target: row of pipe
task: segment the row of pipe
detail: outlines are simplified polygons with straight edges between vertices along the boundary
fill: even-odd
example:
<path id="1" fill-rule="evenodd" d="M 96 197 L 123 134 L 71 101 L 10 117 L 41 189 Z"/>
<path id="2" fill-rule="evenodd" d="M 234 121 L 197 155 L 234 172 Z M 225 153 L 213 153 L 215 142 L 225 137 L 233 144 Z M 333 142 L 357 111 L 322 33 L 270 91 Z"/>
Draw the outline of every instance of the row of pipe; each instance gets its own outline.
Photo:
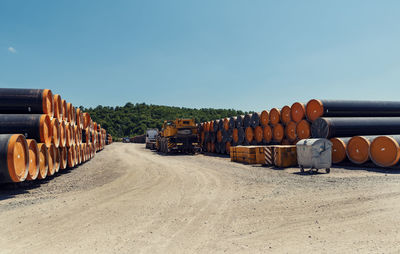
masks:
<path id="1" fill-rule="evenodd" d="M 332 158 L 334 163 L 340 163 L 347 158 L 353 163 L 358 165 L 371 161 L 381 167 L 396 166 L 400 161 L 400 102 L 392 101 L 357 101 L 335 100 L 321 100 L 313 99 L 306 103 L 295 102 L 291 105 L 255 113 L 205 122 L 199 124 L 199 139 L 204 151 L 219 153 L 229 153 L 229 146 L 246 145 L 287 144 L 296 144 L 300 139 L 315 138 L 326 138 L 331 140 L 333 144 Z"/>
<path id="2" fill-rule="evenodd" d="M 0 182 L 21 182 L 27 180 L 43 179 L 56 173 L 61 169 L 72 168 L 94 157 L 97 152 L 102 150 L 105 145 L 112 142 L 112 138 L 100 125 L 93 121 L 88 113 L 84 113 L 80 108 L 76 108 L 58 95 L 54 95 L 50 89 L 26 89 L 0 88 Z"/>

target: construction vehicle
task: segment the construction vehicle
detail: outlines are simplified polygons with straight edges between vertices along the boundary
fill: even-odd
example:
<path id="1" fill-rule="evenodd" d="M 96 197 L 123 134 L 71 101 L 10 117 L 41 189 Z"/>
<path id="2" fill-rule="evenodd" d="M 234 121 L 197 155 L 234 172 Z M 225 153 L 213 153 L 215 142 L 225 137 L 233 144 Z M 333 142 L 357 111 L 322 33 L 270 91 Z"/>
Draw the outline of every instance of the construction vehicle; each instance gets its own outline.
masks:
<path id="1" fill-rule="evenodd" d="M 156 150 L 166 154 L 174 152 L 186 153 L 190 153 L 194 154 L 200 150 L 197 127 L 194 119 L 178 119 L 174 120 L 164 121 L 162 128 L 157 137 L 156 142 Z"/>
<path id="2" fill-rule="evenodd" d="M 146 141 L 145 139 L 146 145 L 146 149 L 150 149 L 153 150 L 155 149 L 157 134 L 158 136 L 158 129 L 147 129 L 146 132 Z"/>

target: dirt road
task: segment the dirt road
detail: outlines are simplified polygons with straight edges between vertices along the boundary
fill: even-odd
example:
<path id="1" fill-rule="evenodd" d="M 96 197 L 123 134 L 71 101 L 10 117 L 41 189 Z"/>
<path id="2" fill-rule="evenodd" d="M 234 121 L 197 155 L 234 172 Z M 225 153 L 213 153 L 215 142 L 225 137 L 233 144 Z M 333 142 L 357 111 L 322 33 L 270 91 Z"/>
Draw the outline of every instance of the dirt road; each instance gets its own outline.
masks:
<path id="1" fill-rule="evenodd" d="M 0 192 L 0 253 L 224 253 L 304 253 L 308 252 L 323 253 L 400 253 L 400 171 L 379 172 L 368 170 L 333 169 L 331 174 L 303 175 L 297 173 L 298 169 L 276 170 L 269 168 L 231 163 L 228 158 L 213 157 L 201 155 L 191 156 L 163 156 L 145 149 L 143 145 L 114 143 L 101 152 L 91 161 L 75 169 L 64 172 L 50 181 L 43 181 L 38 184 L 24 184 L 16 188 L 10 185 L 2 186 Z"/>

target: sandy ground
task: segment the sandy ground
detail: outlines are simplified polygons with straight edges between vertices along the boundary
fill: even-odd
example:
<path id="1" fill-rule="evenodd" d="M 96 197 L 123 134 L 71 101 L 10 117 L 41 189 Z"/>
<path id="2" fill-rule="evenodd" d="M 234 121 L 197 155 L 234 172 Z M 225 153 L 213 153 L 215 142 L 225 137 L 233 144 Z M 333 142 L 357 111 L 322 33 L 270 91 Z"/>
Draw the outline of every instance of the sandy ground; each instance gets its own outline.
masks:
<path id="1" fill-rule="evenodd" d="M 387 171 L 368 169 L 332 169 L 331 174 L 300 174 L 298 169 L 277 170 L 265 167 L 244 165 L 230 162 L 228 158 L 199 155 L 193 156 L 164 156 L 145 149 L 144 145 L 114 143 L 101 152 L 91 161 L 75 169 L 62 172 L 49 181 L 42 181 L 34 184 L 0 185 L 0 253 L 230 253 L 400 253 L 400 171 Z"/>

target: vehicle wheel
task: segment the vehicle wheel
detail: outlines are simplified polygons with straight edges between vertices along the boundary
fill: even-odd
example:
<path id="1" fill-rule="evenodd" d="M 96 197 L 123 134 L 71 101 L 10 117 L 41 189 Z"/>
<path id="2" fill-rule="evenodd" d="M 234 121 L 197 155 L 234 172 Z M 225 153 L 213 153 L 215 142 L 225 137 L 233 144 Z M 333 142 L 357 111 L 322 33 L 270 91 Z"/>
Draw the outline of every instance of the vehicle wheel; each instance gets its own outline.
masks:
<path id="1" fill-rule="evenodd" d="M 325 170 L 328 175 L 330 172 L 330 168 L 326 168 L 326 170 Z"/>

